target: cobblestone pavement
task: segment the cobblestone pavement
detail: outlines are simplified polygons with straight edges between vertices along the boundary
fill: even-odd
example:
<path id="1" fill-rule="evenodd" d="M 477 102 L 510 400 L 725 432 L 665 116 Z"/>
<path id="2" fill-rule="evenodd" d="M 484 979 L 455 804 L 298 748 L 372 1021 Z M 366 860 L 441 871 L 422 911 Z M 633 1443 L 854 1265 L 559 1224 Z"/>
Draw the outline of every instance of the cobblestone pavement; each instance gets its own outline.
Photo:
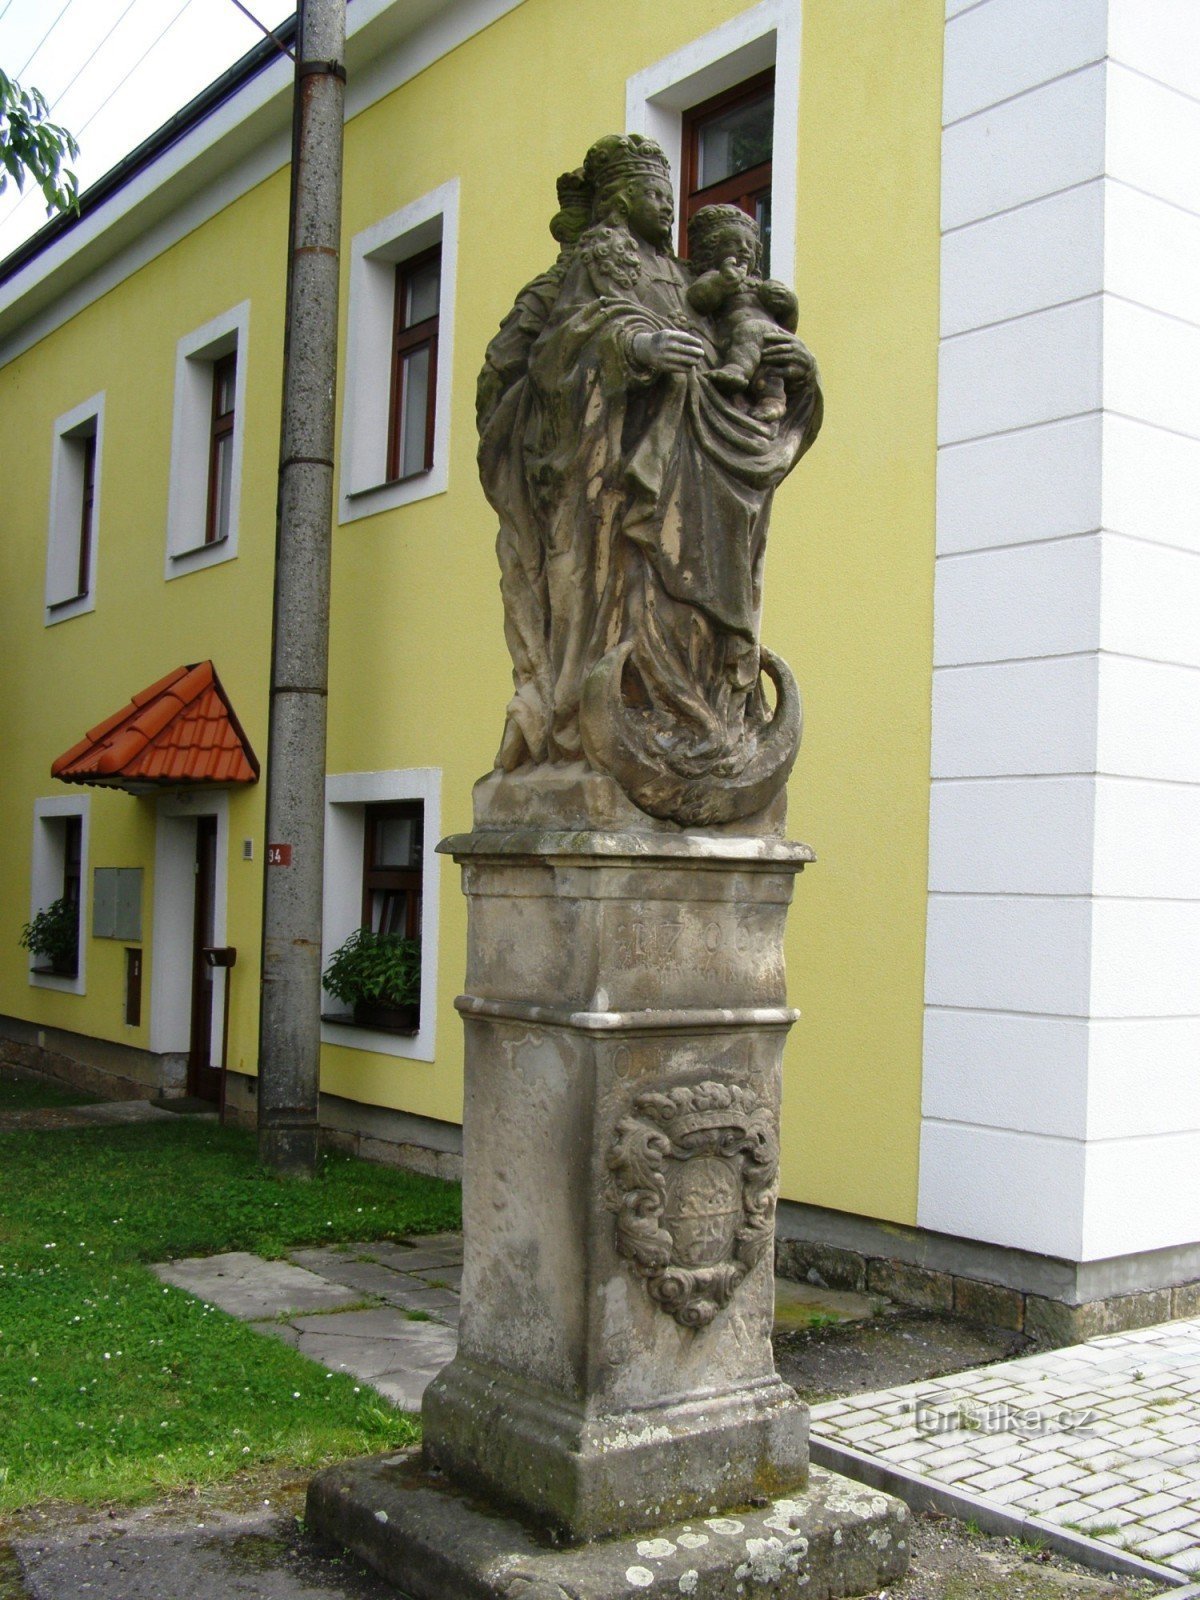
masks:
<path id="1" fill-rule="evenodd" d="M 1078 1346 L 1031 1355 L 943 1378 L 840 1399 L 812 1408 L 813 1438 L 869 1456 L 873 1461 L 974 1497 L 980 1503 L 1066 1528 L 1193 1578 L 1200 1577 L 1200 1317 L 1094 1339 Z"/>

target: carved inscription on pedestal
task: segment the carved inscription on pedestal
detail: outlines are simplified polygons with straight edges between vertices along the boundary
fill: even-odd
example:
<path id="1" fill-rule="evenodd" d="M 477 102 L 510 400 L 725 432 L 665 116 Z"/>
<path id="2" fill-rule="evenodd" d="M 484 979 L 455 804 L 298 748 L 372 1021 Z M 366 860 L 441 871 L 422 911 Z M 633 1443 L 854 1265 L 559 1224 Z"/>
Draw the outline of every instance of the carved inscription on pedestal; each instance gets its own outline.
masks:
<path id="1" fill-rule="evenodd" d="M 743 1086 L 710 1081 L 637 1096 L 617 1127 L 608 1156 L 611 1207 L 616 1213 L 617 1250 L 635 1265 L 652 1299 L 683 1326 L 698 1328 L 710 1323 L 772 1243 L 774 1203 L 778 1172 L 778 1144 L 773 1112 Z"/>

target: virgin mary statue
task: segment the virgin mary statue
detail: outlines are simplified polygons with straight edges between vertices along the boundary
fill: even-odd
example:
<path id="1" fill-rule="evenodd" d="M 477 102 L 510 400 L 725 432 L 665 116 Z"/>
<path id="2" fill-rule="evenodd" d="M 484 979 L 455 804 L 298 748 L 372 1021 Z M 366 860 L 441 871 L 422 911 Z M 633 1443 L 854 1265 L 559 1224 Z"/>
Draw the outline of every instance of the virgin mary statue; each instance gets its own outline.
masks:
<path id="1" fill-rule="evenodd" d="M 784 285 L 759 278 L 753 261 L 741 293 L 771 325 L 762 335 L 762 365 L 783 387 L 782 415 L 763 416 L 745 393 L 726 393 L 710 376 L 723 365 L 728 321 L 695 309 L 687 296 L 697 274 L 671 252 L 674 212 L 668 165 L 660 146 L 635 134 L 597 140 L 579 171 L 562 177 L 552 231 L 563 248 L 553 268 L 525 288 L 489 348 L 479 390 L 480 466 L 484 490 L 500 518 L 498 554 L 515 687 L 496 764 L 503 771 L 580 762 L 611 776 L 641 810 L 687 826 L 751 817 L 768 805 L 785 783 L 800 741 L 800 699 L 789 669 L 758 642 L 763 561 L 773 492 L 814 440 L 822 418 L 816 363 L 794 332 L 795 299 Z"/>

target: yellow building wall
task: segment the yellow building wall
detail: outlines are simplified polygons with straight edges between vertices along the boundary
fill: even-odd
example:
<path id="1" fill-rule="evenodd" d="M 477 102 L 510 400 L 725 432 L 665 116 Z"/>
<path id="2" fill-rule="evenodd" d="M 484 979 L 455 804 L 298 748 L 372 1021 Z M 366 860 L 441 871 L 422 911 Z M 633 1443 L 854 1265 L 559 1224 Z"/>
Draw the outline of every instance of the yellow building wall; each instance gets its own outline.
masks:
<path id="1" fill-rule="evenodd" d="M 792 999 L 804 1010 L 786 1049 L 783 1194 L 806 1202 L 913 1223 L 916 1205 L 929 776 L 942 10 L 937 0 L 806 0 L 803 9 L 797 263 L 802 332 L 821 364 L 828 406 L 822 439 L 777 496 L 767 571 L 764 638 L 791 662 L 806 698 L 806 738 L 791 789 L 791 832 L 815 846 L 819 862 L 799 879 L 787 946 Z M 31 419 L 29 457 L 4 468 L 21 562 L 6 608 L 17 659 L 16 768 L 0 814 L 9 837 L 29 837 L 33 795 L 53 793 L 48 762 L 93 723 L 171 666 L 212 655 L 259 755 L 264 756 L 287 176 L 278 173 L 0 373 L 0 413 Z M 494 553 L 495 523 L 474 474 L 474 382 L 486 344 L 519 287 L 554 257 L 548 230 L 557 173 L 579 164 L 591 139 L 624 125 L 626 79 L 745 9 L 730 0 L 528 0 L 347 125 L 344 239 L 456 176 L 461 185 L 449 492 L 334 529 L 329 771 L 441 768 L 444 833 L 470 827 L 470 788 L 495 753 L 509 681 Z M 176 339 L 250 297 L 248 429 L 238 560 L 164 585 L 162 567 Z M 51 422 L 57 415 L 102 387 L 108 391 L 97 612 L 46 631 L 41 616 Z M 453 864 L 442 862 L 437 1057 L 433 1064 L 326 1046 L 321 1084 L 326 1091 L 445 1120 L 461 1117 L 461 1035 L 453 1005 L 464 967 L 465 910 Z M 230 1063 L 254 1069 L 263 786 L 232 798 L 228 937 L 239 946 Z M 30 991 L 22 952 L 0 949 L 0 1010 L 112 1039 L 134 1034 L 120 1024 L 119 950 L 91 945 L 86 999 Z M 93 800 L 91 865 L 153 865 L 150 802 L 100 793 Z M 4 853 L 0 889 L 27 915 L 28 846 Z M 255 865 L 240 861 L 241 838 L 257 840 Z"/>
<path id="2" fill-rule="evenodd" d="M 5 780 L 0 789 L 0 902 L 7 908 L 0 948 L 0 1012 L 90 1036 L 148 1049 L 153 959 L 155 800 L 102 789 L 82 789 L 51 780 L 50 762 L 138 692 L 179 665 L 211 658 L 259 760 L 266 756 L 266 728 L 287 200 L 287 174 L 278 174 L 98 300 L 0 371 L 0 418 L 21 443 L 3 462 L 0 624 L 5 642 Z M 252 303 L 245 354 L 247 439 L 237 559 L 166 582 L 164 564 L 177 341 L 249 297 Z M 89 880 L 95 866 L 142 866 L 143 996 L 141 1027 L 124 1024 L 124 941 L 91 939 L 87 918 L 86 993 L 80 996 L 30 986 L 27 955 L 15 942 L 30 907 L 30 855 L 35 797 L 90 793 Z M 105 395 L 96 540 L 95 611 L 45 627 L 43 601 L 54 420 L 101 390 Z M 255 1063 L 259 964 L 263 794 L 259 785 L 230 794 L 227 911 L 229 938 L 240 950 L 231 996 L 231 1066 Z M 242 839 L 255 840 L 255 863 L 241 861 Z M 263 238 L 281 241 L 274 252 L 245 246 Z"/>

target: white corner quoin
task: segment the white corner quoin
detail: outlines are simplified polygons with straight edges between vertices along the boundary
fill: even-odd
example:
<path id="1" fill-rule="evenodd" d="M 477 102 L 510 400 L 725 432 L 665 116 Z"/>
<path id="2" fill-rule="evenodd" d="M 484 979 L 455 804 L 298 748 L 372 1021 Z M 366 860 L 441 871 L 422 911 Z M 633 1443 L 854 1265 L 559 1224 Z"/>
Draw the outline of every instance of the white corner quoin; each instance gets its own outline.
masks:
<path id="1" fill-rule="evenodd" d="M 1200 7 L 1161 0 L 986 0 L 970 6 L 951 1 L 945 29 L 938 456 L 929 900 L 919 1224 L 933 1229 L 1083 1263 L 1174 1248 L 1200 1241 L 1200 930 L 1200 520 L 1200 170 L 1189 153 L 1200 147 Z"/>

